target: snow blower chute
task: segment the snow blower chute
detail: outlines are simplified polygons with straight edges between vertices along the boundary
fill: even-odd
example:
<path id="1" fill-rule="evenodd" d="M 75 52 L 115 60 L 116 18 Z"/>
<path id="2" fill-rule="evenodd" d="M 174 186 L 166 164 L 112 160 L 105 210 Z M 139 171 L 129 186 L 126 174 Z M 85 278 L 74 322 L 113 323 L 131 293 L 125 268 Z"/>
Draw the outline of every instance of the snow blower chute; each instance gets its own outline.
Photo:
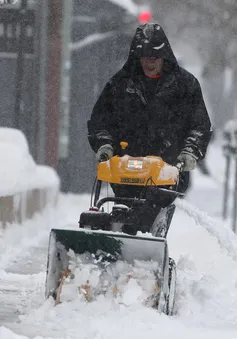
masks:
<path id="1" fill-rule="evenodd" d="M 166 237 L 175 208 L 173 201 L 178 194 L 177 189 L 177 184 L 179 173 L 179 169 L 166 163 L 158 156 L 134 157 L 124 154 L 123 156 L 115 156 L 108 160 L 98 163 L 97 178 L 92 194 L 91 206 L 89 210 L 80 215 L 79 230 L 57 229 L 52 229 L 49 242 L 46 285 L 46 298 L 51 296 L 56 300 L 56 304 L 61 302 L 63 290 L 68 283 L 75 281 L 78 293 L 82 293 L 87 300 L 91 300 L 102 291 L 105 295 L 119 290 L 118 279 L 121 283 L 121 266 L 125 269 L 127 276 L 125 280 L 137 279 L 139 284 L 148 277 L 148 273 L 152 274 L 153 284 L 150 290 L 151 296 L 149 297 L 150 305 L 167 314 L 172 314 L 174 305 L 176 272 L 175 263 L 169 256 Z M 152 225 L 149 229 L 139 220 L 142 210 L 147 207 L 147 198 L 146 192 L 149 188 L 153 188 L 170 198 L 171 203 L 165 207 L 160 206 L 159 211 Z M 118 196 L 117 194 L 100 198 L 102 181 L 120 187 L 134 186 L 134 197 Z M 104 208 L 105 203 L 110 203 L 109 211 L 105 213 Z M 127 144 L 121 141 L 121 146 L 125 153 Z M 83 272 L 83 268 L 87 268 L 87 273 Z M 96 271 L 96 278 L 91 278 Z"/>

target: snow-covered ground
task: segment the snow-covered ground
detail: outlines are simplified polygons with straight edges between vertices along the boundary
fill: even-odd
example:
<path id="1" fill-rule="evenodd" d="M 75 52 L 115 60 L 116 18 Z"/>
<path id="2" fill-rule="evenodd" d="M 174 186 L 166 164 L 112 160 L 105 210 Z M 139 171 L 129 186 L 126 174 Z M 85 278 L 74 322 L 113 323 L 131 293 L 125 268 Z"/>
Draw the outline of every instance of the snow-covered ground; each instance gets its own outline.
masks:
<path id="1" fill-rule="evenodd" d="M 88 303 L 78 298 L 72 302 L 67 302 L 54 306 L 52 300 L 44 301 L 44 288 L 48 238 L 50 227 L 61 227 L 76 228 L 80 212 L 88 208 L 89 202 L 89 196 L 61 195 L 57 217 L 49 225 L 43 225 L 43 216 L 22 228 L 18 236 L 18 242 L 13 241 L 16 229 L 10 230 L 1 238 L 1 253 L 0 268 L 1 274 L 0 278 L 0 314 L 4 312 L 4 304 L 11 303 L 16 312 L 10 316 L 0 319 L 0 338 L 8 339 L 26 338 L 101 339 L 152 338 L 170 339 L 177 338 L 235 339 L 237 335 L 237 244 L 236 237 L 230 230 L 230 223 L 224 223 L 221 219 L 222 192 L 224 167 L 224 158 L 219 144 L 210 145 L 208 156 L 208 164 L 212 174 L 212 178 L 205 177 L 197 170 L 193 173 L 192 178 L 193 185 L 187 197 L 188 204 L 182 201 L 177 201 L 177 210 L 168 235 L 168 239 L 170 255 L 177 261 L 177 293 L 175 315 L 171 317 L 160 315 L 153 309 L 148 308 L 134 299 L 127 305 L 116 303 L 101 296 L 95 301 Z M 11 291 L 11 298 L 1 295 L 7 289 Z M 130 293 L 135 293 L 132 286 Z"/>

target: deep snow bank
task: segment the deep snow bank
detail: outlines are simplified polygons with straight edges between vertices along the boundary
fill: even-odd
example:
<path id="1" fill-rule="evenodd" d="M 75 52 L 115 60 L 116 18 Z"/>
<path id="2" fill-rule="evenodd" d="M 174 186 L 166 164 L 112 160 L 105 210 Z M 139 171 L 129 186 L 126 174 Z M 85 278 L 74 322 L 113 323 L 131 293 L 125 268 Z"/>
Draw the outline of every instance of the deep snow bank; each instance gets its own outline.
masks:
<path id="1" fill-rule="evenodd" d="M 0 221 L 3 227 L 7 224 L 15 222 L 20 223 L 26 219 L 32 218 L 34 213 L 42 211 L 46 206 L 55 204 L 59 190 L 60 184 L 59 179 L 56 173 L 52 168 L 45 166 L 40 166 L 36 164 L 30 153 L 27 141 L 23 133 L 19 130 L 8 128 L 0 128 L 0 157 L 1 161 L 0 172 Z"/>
<path id="2" fill-rule="evenodd" d="M 6 196 L 24 191 L 38 188 L 57 187 L 59 186 L 59 181 L 58 177 L 53 169 L 47 166 L 41 166 L 36 164 L 29 152 L 28 144 L 24 134 L 19 130 L 8 128 L 0 128 L 0 157 L 1 161 L 0 172 L 1 183 L 0 188 L 0 196 Z"/>

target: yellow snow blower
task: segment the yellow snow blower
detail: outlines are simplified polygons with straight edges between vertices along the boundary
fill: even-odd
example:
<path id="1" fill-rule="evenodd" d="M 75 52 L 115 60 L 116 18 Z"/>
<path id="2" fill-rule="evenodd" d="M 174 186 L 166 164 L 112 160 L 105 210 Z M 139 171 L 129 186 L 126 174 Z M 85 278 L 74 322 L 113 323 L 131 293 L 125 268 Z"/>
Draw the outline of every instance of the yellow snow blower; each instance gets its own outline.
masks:
<path id="1" fill-rule="evenodd" d="M 121 142 L 121 147 L 124 152 L 124 156 L 115 156 L 108 160 L 98 163 L 96 179 L 91 198 L 91 205 L 88 211 L 81 213 L 78 230 L 58 229 L 52 229 L 50 234 L 48 256 L 46 286 L 46 298 L 51 296 L 56 300 L 56 304 L 61 302 L 61 296 L 64 284 L 70 280 L 76 279 L 73 270 L 72 258 L 79 257 L 80 265 L 92 264 L 104 271 L 110 265 L 120 262 L 132 265 L 138 262 L 157 263 L 153 272 L 156 280 L 156 284 L 152 306 L 169 315 L 173 313 L 175 294 L 176 271 L 175 262 L 169 257 L 166 237 L 175 209 L 173 202 L 178 195 L 177 188 L 180 168 L 169 165 L 158 156 L 134 157 L 126 154 L 127 142 Z M 154 188 L 164 196 L 165 195 L 171 198 L 171 203 L 165 207 L 160 207 L 159 212 L 149 230 L 140 221 L 141 212 L 146 206 L 146 191 Z M 113 187 L 124 188 L 131 186 L 134 191 L 134 197 L 113 195 L 100 198 L 102 191 L 103 182 L 108 183 Z M 90 278 L 87 277 L 85 281 L 81 282 L 81 286 L 90 286 Z M 110 206 L 107 213 L 103 207 L 106 203 Z"/>

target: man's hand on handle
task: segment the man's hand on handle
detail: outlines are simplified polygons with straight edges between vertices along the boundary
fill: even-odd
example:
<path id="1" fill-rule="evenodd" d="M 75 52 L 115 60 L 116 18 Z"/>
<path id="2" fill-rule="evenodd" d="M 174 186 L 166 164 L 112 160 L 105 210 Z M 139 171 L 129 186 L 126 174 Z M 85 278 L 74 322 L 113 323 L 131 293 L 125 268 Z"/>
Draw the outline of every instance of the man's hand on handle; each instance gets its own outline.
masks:
<path id="1" fill-rule="evenodd" d="M 178 169 L 181 171 L 190 171 L 194 170 L 197 164 L 196 158 L 190 153 L 185 152 L 181 152 L 177 159 L 178 161 L 176 166 L 180 168 Z"/>
<path id="2" fill-rule="evenodd" d="M 114 152 L 113 148 L 110 144 L 106 144 L 102 146 L 98 149 L 98 150 L 96 154 L 96 158 L 98 162 L 101 162 L 109 160 L 112 156 L 113 157 Z"/>

